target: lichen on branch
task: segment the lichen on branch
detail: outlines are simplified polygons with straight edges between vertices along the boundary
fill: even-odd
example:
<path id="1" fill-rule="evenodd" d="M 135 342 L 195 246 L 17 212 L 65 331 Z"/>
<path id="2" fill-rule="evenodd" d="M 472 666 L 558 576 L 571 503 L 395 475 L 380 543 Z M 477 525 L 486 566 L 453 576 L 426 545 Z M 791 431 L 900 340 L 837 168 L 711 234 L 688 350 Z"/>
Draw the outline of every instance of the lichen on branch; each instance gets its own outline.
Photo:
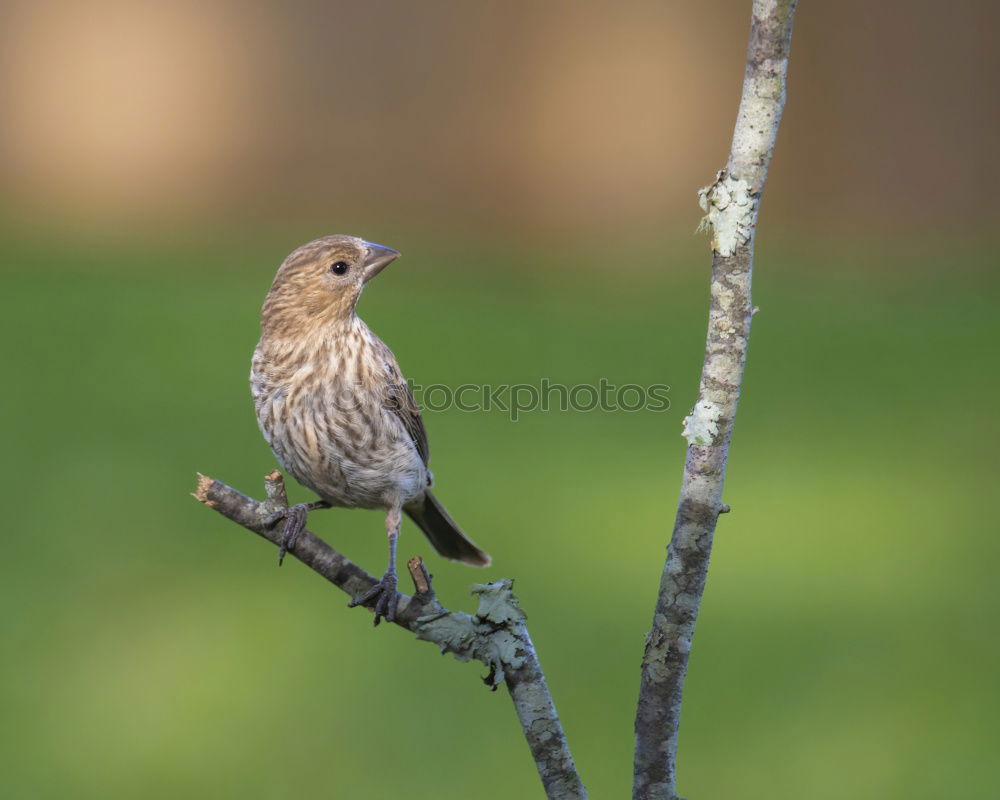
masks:
<path id="1" fill-rule="evenodd" d="M 510 579 L 473 586 L 471 592 L 480 601 L 475 615 L 445 609 L 434 595 L 431 579 L 421 561 L 416 558 L 407 563 L 416 591 L 412 596 L 400 595 L 395 624 L 411 631 L 419 639 L 429 641 L 461 661 L 478 660 L 486 666 L 485 682 L 494 691 L 501 683 L 507 686 L 546 793 L 549 800 L 584 800 L 588 795 L 577 771 L 543 673 Z M 257 501 L 212 478 L 198 474 L 198 485 L 193 495 L 199 502 L 280 547 L 281 530 L 264 522 L 277 510 L 288 505 L 282 476 L 276 470 L 265 477 L 266 501 Z M 363 595 L 377 579 L 308 530 L 303 530 L 290 554 L 352 597 Z"/>
<path id="2" fill-rule="evenodd" d="M 751 194 L 749 183 L 743 179 L 737 180 L 728 175 L 725 170 L 721 170 L 713 183 L 698 191 L 699 204 L 706 213 L 699 225 L 699 231 L 708 230 L 712 232 L 711 248 L 721 256 L 730 256 L 739 248 L 748 242 L 752 233 L 756 210 L 755 199 Z"/>
<path id="3" fill-rule="evenodd" d="M 711 302 L 703 365 L 697 401 L 684 422 L 683 433 L 688 445 L 677 512 L 660 583 L 651 629 L 646 642 L 635 725 L 636 741 L 633 788 L 633 800 L 677 800 L 676 777 L 677 748 L 683 687 L 718 517 L 730 509 L 721 501 L 730 443 L 744 375 L 752 315 L 751 292 L 754 238 L 759 208 L 783 110 L 795 0 L 754 0 L 742 95 L 728 161 L 712 183 L 698 192 L 704 215 L 701 226 L 712 230 Z"/>

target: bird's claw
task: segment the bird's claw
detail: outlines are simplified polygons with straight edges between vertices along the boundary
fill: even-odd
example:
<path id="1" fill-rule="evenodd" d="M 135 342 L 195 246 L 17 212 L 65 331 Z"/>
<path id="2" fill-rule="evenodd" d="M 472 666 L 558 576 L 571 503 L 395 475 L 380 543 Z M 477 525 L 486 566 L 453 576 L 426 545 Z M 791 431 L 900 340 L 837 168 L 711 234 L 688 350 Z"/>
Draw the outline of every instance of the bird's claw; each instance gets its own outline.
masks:
<path id="1" fill-rule="evenodd" d="M 348 605 L 352 608 L 359 605 L 366 606 L 375 601 L 373 608 L 375 613 L 373 625 L 378 626 L 383 617 L 389 622 L 394 622 L 395 620 L 399 596 L 397 590 L 397 576 L 393 571 L 389 571 L 364 594 L 352 600 Z"/>
<path id="2" fill-rule="evenodd" d="M 283 518 L 282 540 L 279 550 L 279 567 L 283 562 L 286 553 L 293 549 L 298 538 L 305 526 L 307 515 L 313 504 L 304 503 L 291 506 L 277 511 L 265 518 L 264 523 L 266 527 L 272 527 Z"/>

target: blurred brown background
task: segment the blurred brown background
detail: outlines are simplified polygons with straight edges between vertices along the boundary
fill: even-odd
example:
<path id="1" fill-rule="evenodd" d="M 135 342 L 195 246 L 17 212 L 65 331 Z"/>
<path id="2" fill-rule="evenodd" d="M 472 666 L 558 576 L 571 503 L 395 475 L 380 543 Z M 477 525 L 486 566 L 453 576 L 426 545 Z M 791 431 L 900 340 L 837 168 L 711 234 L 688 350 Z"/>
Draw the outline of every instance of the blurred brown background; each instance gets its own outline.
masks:
<path id="1" fill-rule="evenodd" d="M 745 4 L 730 2 L 409 2 L 321 3 L 38 1 L 4 3 L 0 49 L 4 122 L 0 134 L 0 169 L 8 213 L 96 225 L 164 228 L 206 220 L 274 225 L 288 219 L 316 218 L 327 231 L 377 212 L 380 223 L 453 230 L 648 235 L 666 227 L 689 230 L 696 218 L 694 193 L 724 161 L 740 84 L 746 25 Z M 1000 13 L 995 2 L 853 2 L 804 3 L 798 14 L 790 102 L 772 179 L 767 216 L 804 234 L 834 235 L 865 230 L 904 234 L 915 227 L 959 232 L 997 217 L 995 84 L 1000 58 L 993 40 Z"/>

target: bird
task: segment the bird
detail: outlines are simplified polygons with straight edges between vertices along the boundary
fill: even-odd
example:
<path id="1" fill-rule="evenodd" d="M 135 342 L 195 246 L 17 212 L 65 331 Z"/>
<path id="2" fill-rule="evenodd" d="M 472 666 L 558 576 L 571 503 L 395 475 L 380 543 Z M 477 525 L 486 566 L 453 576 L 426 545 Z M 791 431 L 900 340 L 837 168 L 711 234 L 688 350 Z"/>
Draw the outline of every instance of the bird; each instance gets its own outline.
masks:
<path id="1" fill-rule="evenodd" d="M 391 349 L 357 316 L 356 305 L 367 284 L 401 255 L 397 250 L 348 235 L 327 235 L 298 247 L 280 265 L 261 308 L 261 336 L 252 356 L 250 386 L 259 427 L 278 462 L 295 480 L 315 493 L 320 500 L 289 506 L 264 520 L 271 527 L 283 520 L 278 564 L 293 548 L 311 510 L 335 507 L 360 508 L 384 511 L 389 561 L 384 575 L 370 590 L 352 599 L 350 606 L 373 605 L 376 624 L 395 621 L 398 603 L 396 553 L 403 512 L 416 523 L 441 557 L 478 567 L 490 566 L 491 557 L 466 536 L 431 491 L 428 438 L 419 407 Z"/>

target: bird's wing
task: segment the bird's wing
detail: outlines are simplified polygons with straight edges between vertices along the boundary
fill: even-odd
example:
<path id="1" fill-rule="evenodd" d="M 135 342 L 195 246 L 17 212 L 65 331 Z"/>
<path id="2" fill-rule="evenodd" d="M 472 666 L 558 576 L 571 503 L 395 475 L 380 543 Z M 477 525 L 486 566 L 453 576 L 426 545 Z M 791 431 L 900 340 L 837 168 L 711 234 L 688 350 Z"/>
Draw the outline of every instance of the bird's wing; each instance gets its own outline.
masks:
<path id="1" fill-rule="evenodd" d="M 426 466 L 429 461 L 429 447 L 426 430 L 420 412 L 409 385 L 403 377 L 393 354 L 385 344 L 378 341 L 380 354 L 386 370 L 386 409 L 397 416 L 410 436 L 417 451 Z"/>
<path id="2" fill-rule="evenodd" d="M 411 438 L 424 464 L 427 465 L 429 461 L 429 447 L 426 432 L 419 409 L 414 399 L 409 385 L 404 381 L 389 386 L 387 407 L 400 419 Z"/>

